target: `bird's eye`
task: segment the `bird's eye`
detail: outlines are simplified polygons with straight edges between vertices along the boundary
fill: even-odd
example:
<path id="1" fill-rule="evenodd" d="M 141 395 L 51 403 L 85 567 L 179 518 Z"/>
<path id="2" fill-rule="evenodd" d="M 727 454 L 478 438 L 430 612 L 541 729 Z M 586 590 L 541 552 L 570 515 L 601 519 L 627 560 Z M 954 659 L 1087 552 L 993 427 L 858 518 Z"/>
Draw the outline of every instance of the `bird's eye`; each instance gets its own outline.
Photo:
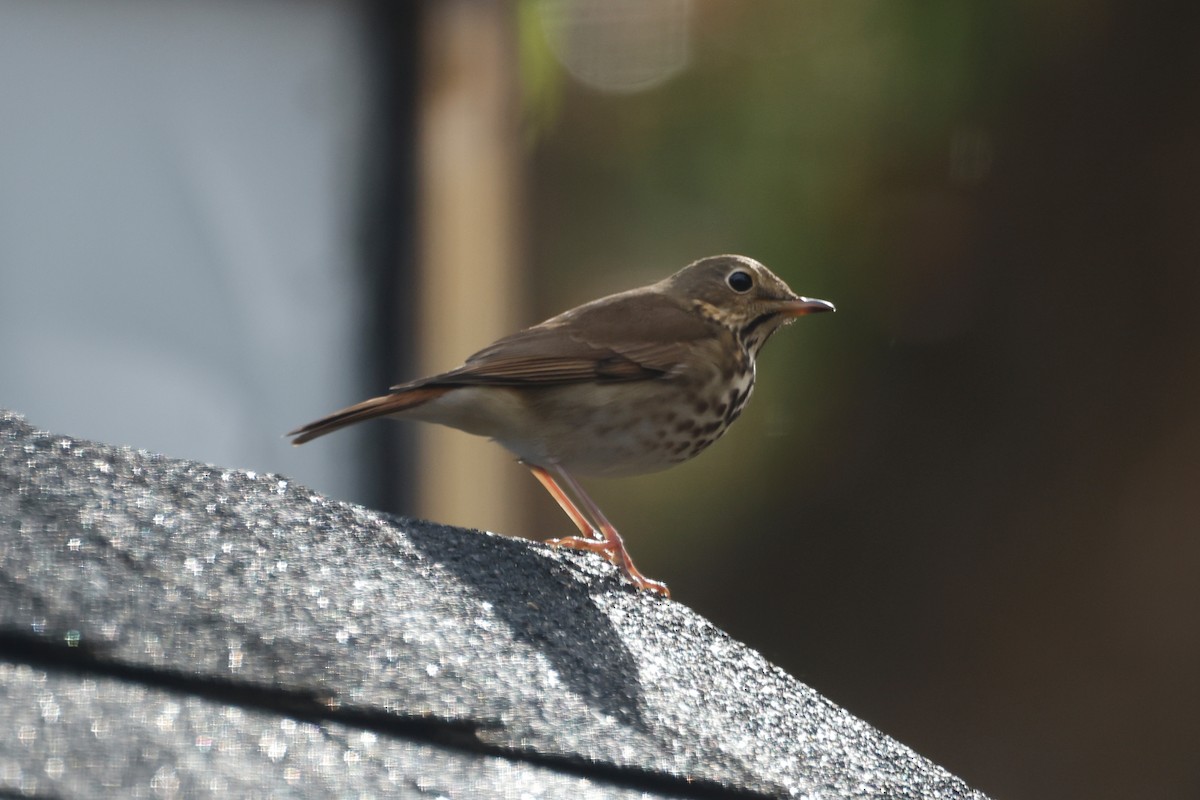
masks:
<path id="1" fill-rule="evenodd" d="M 739 293 L 745 293 L 753 286 L 753 278 L 749 273 L 743 270 L 736 270 L 728 275 L 727 282 L 730 288 Z"/>

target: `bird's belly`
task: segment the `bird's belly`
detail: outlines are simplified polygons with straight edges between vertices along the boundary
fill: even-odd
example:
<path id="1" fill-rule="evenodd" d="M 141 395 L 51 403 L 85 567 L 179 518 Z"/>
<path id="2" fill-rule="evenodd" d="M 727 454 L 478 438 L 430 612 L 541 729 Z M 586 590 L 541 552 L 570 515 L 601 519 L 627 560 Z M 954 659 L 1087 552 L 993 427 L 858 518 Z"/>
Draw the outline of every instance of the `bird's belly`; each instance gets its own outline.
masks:
<path id="1" fill-rule="evenodd" d="M 664 469 L 694 457 L 718 439 L 728 427 L 729 398 L 723 398 L 716 384 L 685 387 L 665 380 L 624 383 L 574 385 L 546 389 L 530 403 L 538 420 L 537 451 L 546 462 L 558 463 L 573 473 L 598 476 L 636 475 Z M 520 455 L 519 443 L 495 437 L 502 444 Z M 534 461 L 533 454 L 521 456 Z"/>
<path id="2" fill-rule="evenodd" d="M 753 375 L 731 382 L 715 375 L 687 382 L 667 380 L 603 383 L 584 383 L 542 387 L 463 386 L 396 416 L 442 424 L 492 439 L 526 462 L 541 465 L 557 464 L 576 474 L 599 476 L 635 475 L 664 469 L 694 457 L 718 439 L 741 410 L 753 385 Z"/>

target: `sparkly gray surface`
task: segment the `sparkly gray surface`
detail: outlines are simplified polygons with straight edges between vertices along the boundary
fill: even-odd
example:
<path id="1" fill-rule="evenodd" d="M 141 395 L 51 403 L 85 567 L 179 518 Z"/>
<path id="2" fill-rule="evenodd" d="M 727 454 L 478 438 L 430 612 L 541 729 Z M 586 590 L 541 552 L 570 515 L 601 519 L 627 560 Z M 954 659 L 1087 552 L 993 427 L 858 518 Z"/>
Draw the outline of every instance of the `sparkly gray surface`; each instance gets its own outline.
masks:
<path id="1" fill-rule="evenodd" d="M 328 500 L 277 475 L 256 475 L 37 432 L 16 415 L 0 413 L 0 720 L 0 792 L 68 797 L 93 797 L 97 789 L 143 796 L 277 796 L 546 797 L 791 796 L 809 798 L 983 798 L 945 771 L 830 703 L 680 604 L 633 592 L 599 559 L 511 539 L 380 514 Z"/>

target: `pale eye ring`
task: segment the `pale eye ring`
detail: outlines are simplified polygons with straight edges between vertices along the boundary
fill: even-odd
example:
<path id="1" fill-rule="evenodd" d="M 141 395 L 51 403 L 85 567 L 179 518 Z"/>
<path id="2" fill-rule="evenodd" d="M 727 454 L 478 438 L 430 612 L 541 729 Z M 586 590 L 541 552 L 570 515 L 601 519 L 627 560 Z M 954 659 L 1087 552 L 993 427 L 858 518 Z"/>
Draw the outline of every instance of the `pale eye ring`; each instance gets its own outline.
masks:
<path id="1" fill-rule="evenodd" d="M 736 292 L 740 293 L 744 293 L 750 290 L 753 285 L 753 279 L 749 272 L 740 269 L 732 272 L 728 275 L 726 281 L 730 288 Z"/>

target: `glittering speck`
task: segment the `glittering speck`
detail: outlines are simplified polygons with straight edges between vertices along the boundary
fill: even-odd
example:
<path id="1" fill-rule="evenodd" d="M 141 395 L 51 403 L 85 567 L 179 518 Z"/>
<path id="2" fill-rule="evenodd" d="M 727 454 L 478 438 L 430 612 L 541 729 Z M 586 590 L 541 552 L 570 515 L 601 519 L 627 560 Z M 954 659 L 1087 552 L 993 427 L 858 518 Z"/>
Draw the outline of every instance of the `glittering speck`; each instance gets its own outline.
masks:
<path id="1" fill-rule="evenodd" d="M 234 644 L 229 647 L 227 663 L 230 671 L 235 672 L 239 671 L 243 664 L 244 655 L 240 645 Z"/>
<path id="2" fill-rule="evenodd" d="M 173 768 L 165 766 L 159 769 L 154 775 L 150 784 L 154 795 L 158 797 L 171 798 L 178 796 L 180 787 L 180 779 Z"/>
<path id="3" fill-rule="evenodd" d="M 258 746 L 260 751 L 272 761 L 277 761 L 283 758 L 288 749 L 286 742 L 282 737 L 271 733 L 266 733 L 260 739 Z"/>

